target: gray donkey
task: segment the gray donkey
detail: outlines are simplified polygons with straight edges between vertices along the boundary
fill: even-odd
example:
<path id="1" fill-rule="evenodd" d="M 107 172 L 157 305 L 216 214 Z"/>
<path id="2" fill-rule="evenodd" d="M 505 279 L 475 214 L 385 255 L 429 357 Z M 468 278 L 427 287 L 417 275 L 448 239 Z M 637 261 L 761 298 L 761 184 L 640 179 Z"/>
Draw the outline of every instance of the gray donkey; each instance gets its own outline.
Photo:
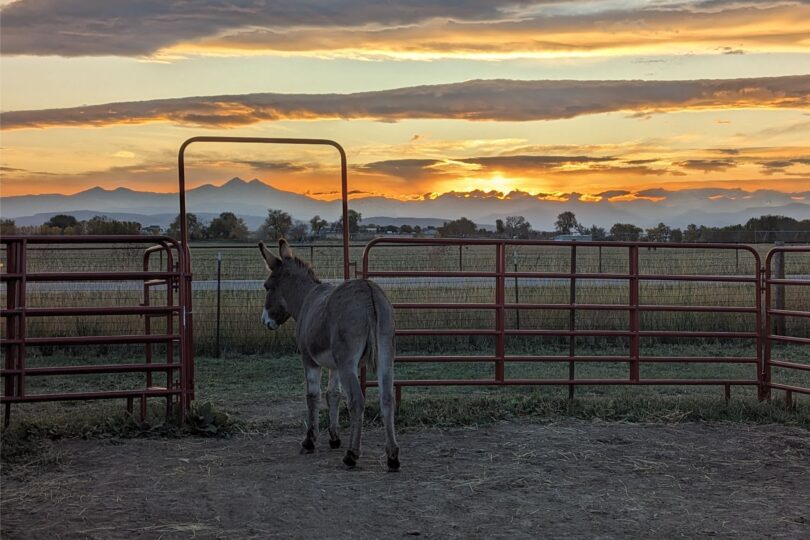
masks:
<path id="1" fill-rule="evenodd" d="M 291 316 L 296 322 L 296 337 L 305 370 L 307 387 L 308 427 L 302 446 L 303 453 L 313 453 L 318 433 L 318 417 L 322 367 L 329 369 L 329 381 L 326 395 L 329 412 L 330 448 L 339 448 L 341 444 L 338 429 L 338 410 L 341 385 L 346 393 L 350 420 L 350 435 L 348 448 L 343 460 L 345 466 L 354 467 L 359 459 L 365 399 L 358 376 L 360 362 L 364 357 L 369 368 L 377 372 L 381 411 L 385 426 L 387 463 L 389 470 L 396 471 L 400 466 L 394 423 L 393 365 L 394 353 L 394 321 L 392 305 L 378 285 L 368 280 L 350 280 L 337 285 L 322 283 L 306 263 L 295 257 L 287 241 L 282 238 L 279 242 L 279 257 L 274 256 L 261 241 L 259 247 L 270 274 L 264 284 L 266 291 L 265 305 L 261 320 L 268 329 L 275 330 Z"/>

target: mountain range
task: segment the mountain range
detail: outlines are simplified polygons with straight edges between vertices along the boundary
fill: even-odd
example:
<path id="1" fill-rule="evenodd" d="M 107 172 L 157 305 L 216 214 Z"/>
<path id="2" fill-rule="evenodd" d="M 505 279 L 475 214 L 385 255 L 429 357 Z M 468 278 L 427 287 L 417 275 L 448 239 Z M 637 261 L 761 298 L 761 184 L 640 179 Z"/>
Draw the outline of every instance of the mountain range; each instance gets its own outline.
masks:
<path id="1" fill-rule="evenodd" d="M 447 193 L 431 198 L 405 201 L 381 197 L 356 198 L 350 201 L 350 207 L 365 216 L 363 223 L 388 224 L 439 225 L 444 221 L 466 217 L 483 226 L 489 226 L 509 215 L 523 215 L 537 230 L 551 230 L 558 214 L 565 211 L 574 211 L 580 223 L 608 228 L 618 222 L 650 227 L 660 222 L 676 227 L 684 227 L 691 223 L 710 226 L 722 226 L 743 223 L 753 217 L 774 213 L 800 219 L 810 219 L 810 192 L 786 193 L 773 190 L 744 191 L 740 189 L 702 188 L 674 191 L 659 189 L 639 192 L 634 200 L 601 200 L 597 202 L 585 200 L 577 193 L 570 194 L 566 200 L 546 199 L 523 192 L 515 192 L 505 195 L 494 192 Z M 0 197 L 0 216 L 14 220 L 19 225 L 40 225 L 58 213 L 74 215 L 78 219 L 88 219 L 96 215 L 166 227 L 177 215 L 179 203 L 177 193 L 142 192 L 124 188 L 110 190 L 97 187 L 71 195 L 53 194 Z M 330 221 L 340 218 L 340 201 L 325 201 L 278 189 L 257 179 L 248 181 L 234 178 L 220 186 L 208 184 L 186 191 L 187 209 L 206 222 L 225 210 L 244 218 L 250 228 L 257 228 L 263 221 L 269 207 L 282 209 L 298 220 L 307 221 L 316 214 Z"/>

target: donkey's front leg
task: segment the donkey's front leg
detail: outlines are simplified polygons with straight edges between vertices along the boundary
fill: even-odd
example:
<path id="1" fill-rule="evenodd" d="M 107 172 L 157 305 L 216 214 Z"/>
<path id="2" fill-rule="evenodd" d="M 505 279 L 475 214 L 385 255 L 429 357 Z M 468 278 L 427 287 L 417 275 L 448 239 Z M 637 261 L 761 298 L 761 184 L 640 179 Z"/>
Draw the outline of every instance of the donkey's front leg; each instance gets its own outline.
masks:
<path id="1" fill-rule="evenodd" d="M 319 416 L 320 394 L 321 368 L 312 362 L 309 362 L 305 359 L 304 363 L 307 388 L 306 394 L 308 410 L 308 419 L 306 437 L 302 443 L 302 453 L 310 453 L 314 452 L 319 430 Z"/>
<path id="2" fill-rule="evenodd" d="M 331 448 L 336 449 L 341 446 L 341 442 L 339 434 L 339 415 L 340 391 L 340 383 L 337 370 L 333 369 L 329 371 L 329 380 L 327 389 L 326 398 L 329 410 L 329 431 L 330 439 L 329 443 Z"/>

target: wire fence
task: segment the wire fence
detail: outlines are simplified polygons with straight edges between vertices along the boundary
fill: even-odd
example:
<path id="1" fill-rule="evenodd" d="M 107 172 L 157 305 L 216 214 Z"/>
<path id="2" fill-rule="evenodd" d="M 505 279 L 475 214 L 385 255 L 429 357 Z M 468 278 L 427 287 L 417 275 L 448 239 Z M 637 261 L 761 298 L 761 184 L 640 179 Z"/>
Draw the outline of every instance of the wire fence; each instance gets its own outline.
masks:
<path id="1" fill-rule="evenodd" d="M 272 333 L 259 322 L 264 300 L 263 282 L 268 273 L 255 245 L 224 245 L 192 245 L 194 332 L 196 352 L 202 356 L 238 354 L 276 354 L 296 351 L 293 322 Z M 379 246 L 372 252 L 369 264 L 371 270 L 470 271 L 495 271 L 495 258 L 490 246 Z M 642 244 L 638 254 L 641 274 L 753 276 L 756 271 L 753 255 L 745 250 L 663 249 L 646 248 Z M 143 249 L 137 245 L 84 246 L 70 250 L 58 245 L 29 248 L 29 272 L 134 271 L 143 269 Z M 752 306 L 757 292 L 755 284 L 652 280 L 640 283 L 640 303 L 685 306 Z M 106 283 L 45 282 L 28 284 L 27 298 L 28 306 L 136 305 L 144 300 L 142 281 Z M 379 278 L 379 282 L 393 302 L 441 302 L 486 303 L 494 301 L 495 281 L 489 278 L 463 278 L 447 279 Z M 755 328 L 754 313 L 666 312 L 641 313 L 641 327 L 656 330 L 738 332 Z M 143 333 L 144 320 L 137 316 L 86 316 L 29 320 L 28 336 L 57 336 Z M 493 328 L 493 310 L 454 310 L 398 311 L 397 328 Z M 507 256 L 509 270 L 539 272 L 570 272 L 570 249 L 565 246 L 510 246 Z M 517 303 L 568 303 L 570 298 L 569 279 L 510 278 L 506 285 L 506 300 Z M 398 339 L 398 350 L 428 352 L 491 349 L 490 336 L 408 336 Z M 579 246 L 577 250 L 577 272 L 592 274 L 627 274 L 628 264 L 625 248 Z M 628 303 L 628 281 L 597 277 L 577 280 L 576 302 L 585 304 Z M 340 244 L 307 244 L 293 247 L 297 256 L 309 263 L 322 280 L 342 280 L 342 253 Z M 561 310 L 509 310 L 506 320 L 507 329 L 566 329 L 569 324 L 569 314 Z M 576 328 L 620 330 L 628 327 L 628 312 L 618 311 L 577 311 Z M 513 354 L 539 347 L 568 347 L 566 339 L 513 336 L 507 344 Z M 783 297 L 784 309 L 806 309 L 810 304 L 810 287 L 786 287 Z M 810 278 L 810 258 L 798 252 L 784 258 L 785 276 Z M 606 337 L 581 337 L 577 346 L 583 350 L 624 346 L 623 342 Z M 810 336 L 810 319 L 793 318 L 783 322 L 789 335 Z M 97 354 L 124 355 L 139 352 L 125 346 L 98 346 Z M 350 246 L 350 259 L 354 271 L 362 258 L 364 243 Z M 676 337 L 647 339 L 649 346 L 683 344 L 683 340 Z M 157 254 L 150 261 L 155 271 L 164 264 Z M 756 245 L 763 259 L 771 245 Z M 154 290 L 152 301 L 162 301 L 161 290 Z M 56 350 L 43 347 L 42 354 L 52 354 Z M 690 341 L 689 347 L 712 339 Z M 0 253 L 0 263 L 5 263 L 5 253 Z M 5 305 L 5 285 L 0 300 Z"/>

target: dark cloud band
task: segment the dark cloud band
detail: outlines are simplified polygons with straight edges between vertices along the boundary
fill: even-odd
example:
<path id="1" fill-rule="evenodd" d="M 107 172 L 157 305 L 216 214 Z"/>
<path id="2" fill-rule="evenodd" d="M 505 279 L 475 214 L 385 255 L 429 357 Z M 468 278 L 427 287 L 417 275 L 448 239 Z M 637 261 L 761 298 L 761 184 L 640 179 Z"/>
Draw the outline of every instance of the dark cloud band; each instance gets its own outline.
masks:
<path id="1" fill-rule="evenodd" d="M 810 75 L 783 77 L 715 80 L 677 81 L 545 81 L 477 80 L 460 83 L 348 94 L 278 94 L 270 93 L 200 97 L 117 103 L 72 108 L 6 112 L 0 115 L 2 129 L 43 128 L 61 126 L 102 126 L 159 122 L 208 128 L 236 127 L 266 121 L 322 119 L 368 119 L 386 121 L 413 119 L 453 119 L 487 121 L 525 121 L 563 119 L 583 115 L 619 111 L 628 111 L 641 114 L 689 109 L 722 108 L 810 108 Z"/>

